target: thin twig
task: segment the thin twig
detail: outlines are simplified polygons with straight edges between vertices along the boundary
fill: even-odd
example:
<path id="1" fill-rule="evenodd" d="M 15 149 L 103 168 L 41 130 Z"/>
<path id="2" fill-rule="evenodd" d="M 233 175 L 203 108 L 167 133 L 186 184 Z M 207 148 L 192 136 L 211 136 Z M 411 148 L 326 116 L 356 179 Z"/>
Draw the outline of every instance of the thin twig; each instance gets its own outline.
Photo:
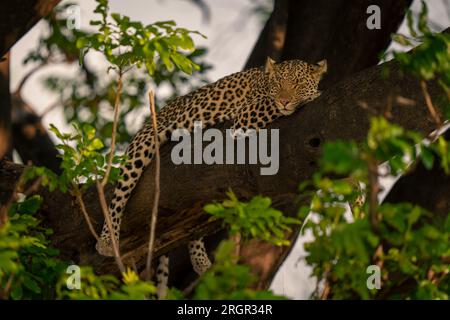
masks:
<path id="1" fill-rule="evenodd" d="M 240 261 L 239 260 L 241 249 L 241 234 L 242 233 L 238 232 L 236 234 L 232 236 L 232 242 L 233 240 L 235 244 L 235 248 L 234 255 L 235 253 L 236 262 Z"/>
<path id="2" fill-rule="evenodd" d="M 9 295 L 12 285 L 14 277 L 14 272 L 11 272 L 6 283 L 5 287 L 0 294 L 0 300 L 4 300 L 8 299 Z"/>
<path id="3" fill-rule="evenodd" d="M 374 232 L 378 234 L 379 229 L 377 213 L 378 195 L 380 191 L 380 187 L 378 179 L 378 166 L 375 159 L 369 158 L 367 161 L 368 166 L 369 182 L 369 206 L 368 211 L 369 217 L 369 221 Z"/>
<path id="4" fill-rule="evenodd" d="M 155 163 L 156 167 L 155 176 L 155 184 L 152 214 L 151 218 L 149 239 L 147 260 L 146 265 L 146 277 L 149 281 L 151 277 L 151 266 L 154 244 L 159 202 L 160 192 L 160 162 L 159 145 L 158 128 L 155 105 L 154 102 L 154 93 L 150 89 L 149 94 L 150 109 L 152 118 L 154 139 L 155 145 Z"/>
<path id="5" fill-rule="evenodd" d="M 114 257 L 118 266 L 120 271 L 123 273 L 125 272 L 125 268 L 122 260 L 120 255 L 119 244 L 114 234 L 115 234 L 112 223 L 104 192 L 104 188 L 108 182 L 109 176 L 112 166 L 114 156 L 116 137 L 119 111 L 120 109 L 120 100 L 122 89 L 122 78 L 123 74 L 122 70 L 119 70 L 119 75 L 116 94 L 114 108 L 113 130 L 112 131 L 111 144 L 109 158 L 105 174 L 102 181 L 98 180 L 96 181 L 96 185 L 98 193 L 100 204 L 110 236 L 111 241 L 114 253 Z"/>
<path id="6" fill-rule="evenodd" d="M 324 282 L 324 286 L 319 298 L 321 300 L 327 300 L 331 291 L 331 287 L 329 282 L 328 280 L 328 276 L 329 278 L 331 272 L 331 268 L 329 265 L 324 272 L 323 276 Z M 318 292 L 318 288 L 316 288 L 317 293 Z"/>
<path id="7" fill-rule="evenodd" d="M 43 112 L 40 113 L 39 118 L 41 118 L 41 119 L 47 115 L 50 112 L 57 108 L 57 107 L 65 105 L 69 100 L 68 100 L 65 102 L 59 100 L 55 102 L 46 107 Z"/>
<path id="8" fill-rule="evenodd" d="M 114 235 L 114 230 L 112 226 L 112 222 L 110 217 L 109 214 L 109 210 L 106 202 L 106 198 L 104 193 L 104 189 L 101 183 L 97 179 L 96 184 L 100 203 L 103 214 L 109 231 L 110 237 L 114 252 L 114 256 L 119 269 L 122 273 L 125 272 L 125 268 L 121 258 L 120 256 L 119 245 L 117 240 L 115 236 Z"/>
<path id="9" fill-rule="evenodd" d="M 100 239 L 94 228 L 88 213 L 85 206 L 82 196 L 81 191 L 80 193 L 77 187 L 75 191 L 75 196 L 78 203 L 82 212 L 89 229 L 91 233 L 98 242 Z"/>
<path id="10" fill-rule="evenodd" d="M 423 80 L 421 80 L 420 83 L 421 88 L 424 96 L 427 107 L 433 119 L 436 123 L 438 127 L 438 129 L 442 127 L 442 122 L 439 113 L 435 108 L 433 104 L 430 96 L 428 90 L 426 82 Z"/>
<path id="11" fill-rule="evenodd" d="M 122 71 L 119 71 L 119 76 L 116 95 L 115 99 L 114 112 L 114 116 L 112 132 L 111 144 L 109 157 L 108 164 L 105 175 L 102 182 L 102 187 L 106 186 L 108 182 L 114 156 L 117 129 L 118 119 L 120 107 L 120 102 L 122 87 L 122 78 L 123 74 Z"/>
<path id="12" fill-rule="evenodd" d="M 202 278 L 200 277 L 198 277 L 187 286 L 183 291 L 183 295 L 185 296 L 189 296 L 199 283 L 200 282 Z"/>
<path id="13" fill-rule="evenodd" d="M 34 73 L 40 70 L 40 69 L 48 64 L 49 60 L 44 60 L 43 62 L 34 67 L 24 76 L 22 78 L 19 84 L 16 89 L 12 94 L 14 95 L 21 96 L 21 92 L 25 84 Z"/>

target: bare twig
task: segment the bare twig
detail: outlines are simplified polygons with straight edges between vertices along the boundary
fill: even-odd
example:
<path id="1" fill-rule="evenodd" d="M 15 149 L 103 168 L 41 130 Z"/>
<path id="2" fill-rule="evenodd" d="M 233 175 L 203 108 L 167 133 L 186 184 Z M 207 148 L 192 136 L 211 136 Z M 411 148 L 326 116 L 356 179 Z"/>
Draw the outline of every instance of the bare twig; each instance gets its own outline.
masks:
<path id="1" fill-rule="evenodd" d="M 14 272 L 11 272 L 6 283 L 5 288 L 1 291 L 0 292 L 0 300 L 4 300 L 8 299 L 14 277 Z"/>
<path id="2" fill-rule="evenodd" d="M 159 145 L 158 128 L 155 105 L 154 102 L 154 93 L 150 89 L 149 93 L 150 109 L 152 118 L 154 139 L 155 143 L 155 163 L 156 167 L 155 176 L 155 184 L 152 214 L 151 218 L 149 239 L 148 248 L 148 252 L 146 264 L 146 277 L 149 281 L 151 277 L 151 264 L 153 252 L 156 226 L 158 211 L 159 200 L 160 194 L 160 162 Z"/>
<path id="3" fill-rule="evenodd" d="M 31 69 L 21 80 L 15 91 L 14 90 L 13 95 L 21 96 L 21 91 L 23 88 L 25 84 L 33 74 L 40 70 L 43 67 L 47 65 L 49 61 L 47 60 L 44 61 Z"/>
<path id="4" fill-rule="evenodd" d="M 370 106 L 369 105 L 366 101 L 357 101 L 357 106 L 358 106 L 363 109 L 374 115 L 378 116 L 380 114 L 379 111 L 374 108 Z"/>
<path id="5" fill-rule="evenodd" d="M 122 70 L 119 70 L 119 75 L 116 94 L 115 100 L 114 111 L 113 128 L 112 132 L 110 153 L 108 162 L 105 174 L 102 181 L 98 180 L 96 181 L 96 185 L 98 193 L 100 203 L 101 207 L 110 236 L 116 262 L 121 272 L 125 272 L 125 268 L 122 260 L 120 254 L 119 248 L 119 244 L 114 234 L 115 233 L 113 228 L 108 206 L 107 207 L 106 198 L 104 192 L 104 188 L 108 182 L 110 171 L 111 173 L 112 164 L 114 156 L 116 137 L 117 130 L 118 118 L 120 107 L 120 100 L 122 89 L 122 78 L 123 74 Z"/>
<path id="6" fill-rule="evenodd" d="M 241 234 L 242 233 L 238 232 L 236 234 L 232 236 L 232 240 L 235 244 L 235 249 L 234 253 L 236 258 L 236 263 L 239 260 L 241 248 Z"/>
<path id="7" fill-rule="evenodd" d="M 111 144 L 109 158 L 107 167 L 105 175 L 102 181 L 102 187 L 105 187 L 108 181 L 111 169 L 114 156 L 117 129 L 118 119 L 120 107 L 120 102 L 122 87 L 122 78 L 123 74 L 122 71 L 119 71 L 119 76 L 116 95 L 115 99 L 114 112 L 114 116 L 112 132 Z"/>
<path id="8" fill-rule="evenodd" d="M 377 213 L 378 199 L 378 195 L 381 189 L 379 184 L 378 177 L 378 166 L 376 160 L 370 157 L 367 161 L 369 178 L 369 206 L 368 211 L 369 217 L 369 221 L 374 232 L 378 234 L 379 229 Z"/>
<path id="9" fill-rule="evenodd" d="M 392 117 L 392 113 L 393 97 L 391 93 L 387 96 L 387 99 L 386 108 L 384 114 L 384 115 L 386 119 L 391 119 Z"/>
<path id="10" fill-rule="evenodd" d="M 425 81 L 421 79 L 420 84 L 421 88 L 424 96 L 427 107 L 433 119 L 436 123 L 438 127 L 438 129 L 442 127 L 442 122 L 439 113 L 435 108 L 432 102 L 431 98 L 429 94 L 427 85 Z"/>
<path id="11" fill-rule="evenodd" d="M 58 101 L 55 102 L 46 107 L 43 112 L 39 115 L 39 119 L 40 117 L 41 119 L 45 116 L 50 112 L 57 108 L 57 107 L 65 105 L 66 102 L 58 100 Z M 67 101 L 68 103 L 68 100 Z"/>
<path id="12" fill-rule="evenodd" d="M 328 280 L 329 276 L 331 272 L 331 267 L 329 266 L 327 266 L 325 271 L 324 272 L 323 276 L 324 282 L 324 286 L 319 299 L 322 300 L 327 300 L 331 291 L 331 286 Z M 316 288 L 317 293 L 318 292 L 318 288 Z"/>
<path id="13" fill-rule="evenodd" d="M 90 218 L 84 203 L 81 192 L 80 193 L 77 187 L 75 187 L 75 196 L 78 203 L 82 212 L 89 229 L 91 233 L 98 242 L 100 239 L 93 226 Z"/>
<path id="14" fill-rule="evenodd" d="M 187 286 L 183 291 L 183 295 L 185 296 L 189 296 L 193 291 L 201 280 L 201 277 L 198 277 Z"/>
<path id="15" fill-rule="evenodd" d="M 96 183 L 100 203 L 103 214 L 109 231 L 110 237 L 114 252 L 114 256 L 119 269 L 122 273 L 126 271 L 120 255 L 119 246 L 117 239 L 114 235 L 114 230 L 112 226 L 112 222 L 109 214 L 109 210 L 107 204 L 103 186 L 99 180 L 97 180 Z"/>

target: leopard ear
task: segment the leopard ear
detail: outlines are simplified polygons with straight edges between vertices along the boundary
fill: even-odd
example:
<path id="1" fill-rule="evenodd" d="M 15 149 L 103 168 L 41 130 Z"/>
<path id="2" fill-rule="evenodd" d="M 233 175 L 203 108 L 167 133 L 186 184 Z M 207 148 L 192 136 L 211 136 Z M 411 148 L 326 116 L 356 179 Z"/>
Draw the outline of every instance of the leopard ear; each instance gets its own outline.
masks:
<path id="1" fill-rule="evenodd" d="M 269 57 L 267 57 L 265 67 L 265 72 L 271 75 L 274 73 L 274 69 L 275 61 Z"/>
<path id="2" fill-rule="evenodd" d="M 327 72 L 327 60 L 326 59 L 319 61 L 319 62 L 312 66 L 314 73 L 318 74 L 322 74 Z"/>

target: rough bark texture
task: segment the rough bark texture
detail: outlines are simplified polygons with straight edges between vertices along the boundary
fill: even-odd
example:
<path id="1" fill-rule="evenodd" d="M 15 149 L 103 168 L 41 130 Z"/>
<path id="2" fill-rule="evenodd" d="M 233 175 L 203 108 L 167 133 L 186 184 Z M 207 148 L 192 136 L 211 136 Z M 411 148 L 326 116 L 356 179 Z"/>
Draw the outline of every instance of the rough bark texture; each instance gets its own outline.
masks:
<path id="1" fill-rule="evenodd" d="M 287 24 L 285 39 L 283 47 L 277 49 L 277 38 L 273 36 L 274 33 L 279 34 L 283 29 L 279 17 L 285 15 L 283 1 L 275 1 L 282 4 L 274 6 L 274 12 L 266 24 L 244 68 L 250 68 L 264 64 L 266 57 L 275 54 L 275 58 L 280 57 L 280 60 L 299 59 L 312 63 L 327 59 L 330 67 L 327 76 L 321 83 L 321 88 L 327 88 L 338 81 L 366 68 L 377 64 L 379 60 L 378 55 L 386 49 L 390 42 L 390 34 L 396 32 L 404 17 L 405 12 L 411 3 L 410 0 L 391 1 L 387 0 L 349 0 L 306 0 L 302 1 L 290 0 L 288 5 Z M 367 18 L 371 15 L 366 12 L 369 5 L 378 5 L 381 10 L 381 29 L 369 30 L 366 25 Z"/>
<path id="2" fill-rule="evenodd" d="M 357 105 L 363 102 L 382 113 L 386 104 L 386 93 L 390 88 L 395 96 L 400 95 L 416 101 L 416 105 L 408 106 L 394 104 L 392 109 L 393 121 L 407 128 L 425 133 L 432 131 L 433 123 L 428 114 L 421 95 L 417 80 L 407 77 L 401 77 L 395 64 L 387 63 L 391 66 L 390 79 L 382 77 L 382 66 L 377 66 L 364 71 L 324 92 L 322 96 L 291 116 L 278 119 L 269 128 L 280 128 L 280 169 L 277 175 L 261 177 L 258 165 L 174 165 L 169 157 L 174 143 L 163 146 L 161 150 L 161 194 L 155 256 L 163 254 L 176 247 L 183 247 L 188 240 L 220 230 L 220 222 L 207 220 L 209 216 L 202 214 L 202 204 L 223 198 L 225 191 L 231 188 L 242 199 L 248 199 L 257 193 L 272 197 L 275 206 L 289 215 L 295 215 L 299 204 L 305 201 L 296 192 L 299 182 L 309 178 L 316 169 L 321 145 L 326 141 L 340 139 L 361 141 L 365 136 L 369 126 L 367 110 Z M 54 229 L 53 244 L 61 249 L 63 257 L 72 260 L 76 263 L 93 265 L 99 273 L 117 271 L 113 259 L 99 256 L 94 249 L 94 241 L 74 201 L 68 196 L 57 192 L 50 194 L 42 190 L 45 200 L 42 212 L 47 225 Z M 139 268 L 143 265 L 148 234 L 148 224 L 152 204 L 154 165 L 150 165 L 146 170 L 126 208 L 121 236 L 121 250 L 126 263 L 135 263 Z M 259 287 L 266 287 L 289 250 L 256 242 L 242 248 L 243 258 L 260 276 Z M 0 199 L 5 199 L 21 169 L 6 163 L 0 169 Z M 95 191 L 86 193 L 87 207 L 100 232 L 102 220 Z M 440 92 L 436 85 L 430 84 L 430 95 L 435 98 Z M 178 257 L 177 265 L 186 265 L 187 261 L 181 262 L 182 257 Z M 294 241 L 297 235 L 295 231 L 289 238 Z M 221 125 L 222 130 L 230 124 Z"/>
<path id="3" fill-rule="evenodd" d="M 14 1 L 9 1 L 3 4 L 0 13 L 0 56 L 2 56 L 27 32 L 43 17 L 47 15 L 61 0 L 16 0 Z"/>

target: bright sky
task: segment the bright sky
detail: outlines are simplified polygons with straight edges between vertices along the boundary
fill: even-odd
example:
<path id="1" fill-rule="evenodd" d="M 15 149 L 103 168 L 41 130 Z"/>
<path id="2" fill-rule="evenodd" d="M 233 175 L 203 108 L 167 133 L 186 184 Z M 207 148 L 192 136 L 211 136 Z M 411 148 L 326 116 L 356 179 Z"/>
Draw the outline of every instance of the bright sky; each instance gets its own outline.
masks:
<path id="1" fill-rule="evenodd" d="M 262 24 L 258 17 L 249 14 L 250 0 L 204 0 L 209 4 L 211 11 L 211 20 L 207 24 L 202 18 L 201 11 L 195 6 L 186 0 L 110 0 L 111 11 L 127 15 L 133 19 L 148 23 L 164 20 L 175 20 L 179 26 L 194 30 L 200 30 L 208 39 L 198 39 L 198 44 L 205 46 L 209 49 L 207 60 L 215 67 L 209 74 L 210 80 L 215 80 L 228 74 L 241 70 L 259 34 Z M 303 245 L 306 241 L 311 241 L 312 237 L 308 234 L 300 237 L 275 278 L 271 288 L 276 292 L 297 299 L 306 299 L 314 289 L 315 281 L 310 276 L 310 269 L 301 258 L 305 256 Z M 58 65 L 46 67 L 35 74 L 27 83 L 23 91 L 23 97 L 35 110 L 39 114 L 55 101 L 56 97 L 46 90 L 41 80 L 51 74 L 62 74 L 66 76 L 75 73 L 77 66 Z M 33 66 L 31 65 L 23 66 L 22 61 L 29 51 L 37 46 L 39 36 L 45 32 L 45 24 L 40 22 L 15 45 L 12 50 L 11 77 L 11 90 L 15 89 L 20 80 Z M 440 31 L 450 25 L 450 0 L 426 0 L 430 12 L 429 16 L 436 30 Z M 70 2 L 81 4 L 81 28 L 87 28 L 92 17 L 95 6 L 94 0 L 79 0 Z M 45 126 L 53 123 L 64 131 L 68 129 L 60 109 L 55 109 L 44 117 L 43 121 Z M 105 66 L 94 54 L 87 63 L 96 68 Z M 420 0 L 414 0 L 412 10 L 417 13 L 420 9 Z M 399 31 L 406 34 L 406 27 L 404 23 Z M 70 1 L 62 0 L 62 4 Z"/>

